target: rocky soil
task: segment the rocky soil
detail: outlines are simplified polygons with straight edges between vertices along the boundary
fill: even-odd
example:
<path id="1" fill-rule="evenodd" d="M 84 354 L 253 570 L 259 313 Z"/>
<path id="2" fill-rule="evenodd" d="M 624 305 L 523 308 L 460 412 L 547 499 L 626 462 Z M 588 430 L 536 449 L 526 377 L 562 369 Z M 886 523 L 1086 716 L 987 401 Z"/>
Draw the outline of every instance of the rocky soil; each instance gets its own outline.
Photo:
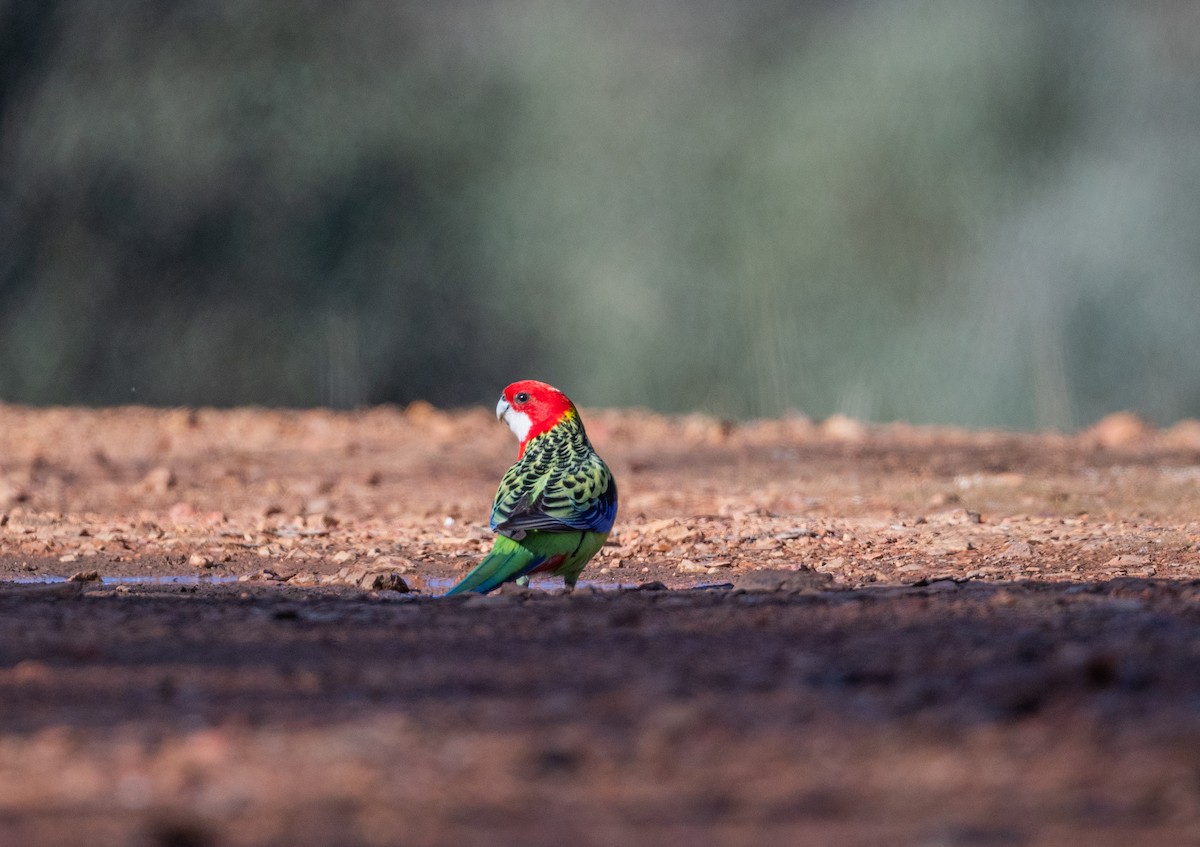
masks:
<path id="1" fill-rule="evenodd" d="M 619 478 L 622 502 L 616 531 L 573 596 L 546 582 L 485 597 L 439 598 L 491 543 L 485 520 L 495 484 L 516 453 L 510 434 L 483 410 L 447 413 L 422 406 L 359 411 L 0 409 L 0 844 L 291 845 L 575 844 L 1120 845 L 1200 843 L 1200 422 L 1159 430 L 1118 414 L 1079 434 L 1024 434 L 794 419 L 741 423 L 584 409 L 590 435 Z"/>

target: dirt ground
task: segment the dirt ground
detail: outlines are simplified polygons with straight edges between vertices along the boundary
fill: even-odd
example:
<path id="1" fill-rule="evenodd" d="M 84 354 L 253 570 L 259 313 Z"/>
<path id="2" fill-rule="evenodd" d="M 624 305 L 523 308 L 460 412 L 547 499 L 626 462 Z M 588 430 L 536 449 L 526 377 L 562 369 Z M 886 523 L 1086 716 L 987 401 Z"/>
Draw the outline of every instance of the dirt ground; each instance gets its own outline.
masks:
<path id="1" fill-rule="evenodd" d="M 1200 421 L 1158 430 L 1120 414 L 1076 435 L 981 432 L 796 419 L 744 423 L 584 409 L 590 435 L 617 475 L 622 498 L 616 531 L 572 596 L 547 583 L 484 597 L 438 598 L 490 545 L 485 519 L 496 482 L 516 454 L 511 435 L 484 410 L 450 413 L 422 406 L 361 411 L 0 409 L 0 847 L 57 844 L 217 847 L 221 845 L 978 845 L 1200 845 Z"/>

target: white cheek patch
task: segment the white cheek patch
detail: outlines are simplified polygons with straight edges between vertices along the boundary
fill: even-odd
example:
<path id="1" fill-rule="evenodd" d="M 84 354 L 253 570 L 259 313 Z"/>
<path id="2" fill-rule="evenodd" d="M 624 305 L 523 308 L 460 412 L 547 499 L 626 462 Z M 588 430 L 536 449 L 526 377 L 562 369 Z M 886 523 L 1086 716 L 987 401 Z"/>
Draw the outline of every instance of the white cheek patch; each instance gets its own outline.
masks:
<path id="1" fill-rule="evenodd" d="M 504 413 L 504 419 L 510 429 L 517 438 L 519 442 L 523 443 L 531 430 L 532 422 L 528 414 L 510 409 Z"/>

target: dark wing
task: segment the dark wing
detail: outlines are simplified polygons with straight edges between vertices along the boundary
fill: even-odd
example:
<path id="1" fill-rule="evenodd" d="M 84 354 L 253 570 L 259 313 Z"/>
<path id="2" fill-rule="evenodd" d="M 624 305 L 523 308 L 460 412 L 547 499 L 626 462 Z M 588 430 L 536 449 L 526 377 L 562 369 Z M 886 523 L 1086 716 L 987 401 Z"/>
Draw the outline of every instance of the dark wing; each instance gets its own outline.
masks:
<path id="1" fill-rule="evenodd" d="M 492 530 L 507 535 L 530 530 L 557 531 L 574 531 L 585 530 L 606 533 L 611 529 L 617 509 L 617 490 L 612 474 L 598 455 L 590 451 L 578 461 L 562 467 L 524 460 L 512 466 L 502 480 L 494 501 L 491 517 Z"/>

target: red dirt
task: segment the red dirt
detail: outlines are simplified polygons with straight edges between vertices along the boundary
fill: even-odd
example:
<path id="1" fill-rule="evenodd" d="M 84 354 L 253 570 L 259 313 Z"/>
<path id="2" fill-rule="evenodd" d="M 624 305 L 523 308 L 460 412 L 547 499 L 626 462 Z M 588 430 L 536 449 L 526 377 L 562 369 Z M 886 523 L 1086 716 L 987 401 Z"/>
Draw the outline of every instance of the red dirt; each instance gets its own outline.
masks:
<path id="1" fill-rule="evenodd" d="M 623 497 L 617 532 L 583 576 L 596 587 L 442 599 L 433 595 L 472 565 L 489 543 L 485 517 L 496 482 L 516 452 L 508 432 L 483 411 L 445 414 L 423 406 L 358 412 L 0 409 L 0 588 L 0 844 L 294 845 L 563 844 L 1159 845 L 1200 841 L 1200 423 L 1156 431 L 1122 415 L 1074 437 L 785 420 L 731 425 L 704 418 L 584 410 L 592 439 L 618 475 Z M 81 572 L 107 577 L 215 577 L 199 584 L 18 583 Z"/>

